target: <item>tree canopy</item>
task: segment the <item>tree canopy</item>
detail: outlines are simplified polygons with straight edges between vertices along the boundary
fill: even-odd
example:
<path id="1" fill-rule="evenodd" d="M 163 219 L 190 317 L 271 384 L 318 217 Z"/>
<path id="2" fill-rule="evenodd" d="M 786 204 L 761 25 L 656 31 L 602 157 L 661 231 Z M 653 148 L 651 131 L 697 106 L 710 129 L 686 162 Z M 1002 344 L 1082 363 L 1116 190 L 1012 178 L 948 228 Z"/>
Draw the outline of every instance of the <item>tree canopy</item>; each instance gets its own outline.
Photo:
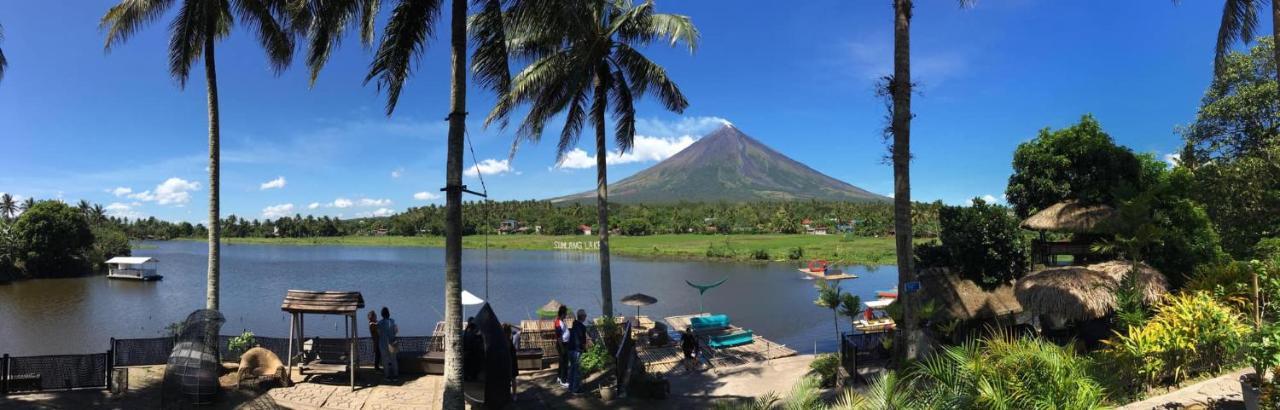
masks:
<path id="1" fill-rule="evenodd" d="M 1084 115 L 1078 124 L 1058 130 L 1042 129 L 1034 140 L 1020 144 L 1014 153 L 1013 168 L 1006 191 L 1007 200 L 1021 219 L 1058 202 L 1069 199 L 1089 204 L 1114 204 L 1116 191 L 1126 184 L 1138 190 L 1143 189 L 1142 164 L 1130 149 L 1116 145 L 1111 136 L 1104 132 L 1097 120 L 1090 115 Z"/>
<path id="2" fill-rule="evenodd" d="M 20 245 L 19 260 L 23 261 L 25 270 L 29 276 L 38 277 L 66 276 L 84 274 L 88 267 L 85 255 L 93 243 L 93 236 L 90 230 L 90 226 L 79 211 L 59 201 L 40 201 L 22 213 L 13 226 L 14 236 Z"/>

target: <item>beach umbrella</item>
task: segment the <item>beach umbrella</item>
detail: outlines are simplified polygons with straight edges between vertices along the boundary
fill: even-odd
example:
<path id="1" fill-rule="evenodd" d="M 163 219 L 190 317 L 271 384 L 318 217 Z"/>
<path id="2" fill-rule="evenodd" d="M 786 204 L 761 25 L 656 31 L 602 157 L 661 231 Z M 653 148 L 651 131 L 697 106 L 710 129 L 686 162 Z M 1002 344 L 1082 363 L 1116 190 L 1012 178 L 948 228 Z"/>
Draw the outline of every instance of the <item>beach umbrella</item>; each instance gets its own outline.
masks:
<path id="1" fill-rule="evenodd" d="M 549 319 L 554 318 L 561 306 L 565 306 L 562 303 L 552 298 L 548 303 L 537 309 L 537 314 L 540 319 Z"/>
<path id="2" fill-rule="evenodd" d="M 651 305 L 657 302 L 657 299 L 651 296 L 640 293 L 636 293 L 625 297 L 621 300 L 622 304 L 630 306 L 635 306 L 637 310 L 636 316 L 638 321 L 640 309 L 641 307 Z"/>

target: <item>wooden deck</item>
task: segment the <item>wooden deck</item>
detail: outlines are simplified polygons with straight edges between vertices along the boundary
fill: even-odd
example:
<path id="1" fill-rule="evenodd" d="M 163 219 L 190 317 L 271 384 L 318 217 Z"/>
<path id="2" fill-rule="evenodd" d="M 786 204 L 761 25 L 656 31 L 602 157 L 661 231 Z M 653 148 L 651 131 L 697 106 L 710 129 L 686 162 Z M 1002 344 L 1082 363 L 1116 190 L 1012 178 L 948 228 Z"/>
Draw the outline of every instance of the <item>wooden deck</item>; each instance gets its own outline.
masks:
<path id="1" fill-rule="evenodd" d="M 796 355 L 796 351 L 784 345 L 773 342 L 759 335 L 755 335 L 752 343 L 726 348 L 717 349 L 709 348 L 703 343 L 703 350 L 712 352 L 706 357 L 714 367 L 726 367 L 771 360 Z M 663 347 L 637 346 L 637 352 L 649 373 L 664 374 L 679 366 L 683 354 L 677 341 Z M 664 318 L 665 322 L 673 329 L 684 329 L 689 326 L 690 319 L 697 316 L 706 316 L 710 314 L 700 314 L 676 316 Z M 697 332 L 698 337 L 742 331 L 740 327 L 732 326 L 727 329 L 704 330 Z"/>

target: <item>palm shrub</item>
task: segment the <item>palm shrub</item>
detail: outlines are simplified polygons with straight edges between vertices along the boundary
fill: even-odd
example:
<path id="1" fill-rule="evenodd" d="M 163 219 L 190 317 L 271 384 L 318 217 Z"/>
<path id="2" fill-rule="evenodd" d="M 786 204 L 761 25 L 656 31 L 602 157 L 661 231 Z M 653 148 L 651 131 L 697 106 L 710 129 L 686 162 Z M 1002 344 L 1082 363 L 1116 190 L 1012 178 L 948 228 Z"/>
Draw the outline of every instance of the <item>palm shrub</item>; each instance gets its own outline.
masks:
<path id="1" fill-rule="evenodd" d="M 834 354 L 823 354 L 818 356 L 809 364 L 810 374 L 817 378 L 819 386 L 824 387 L 831 387 L 835 385 L 840 365 L 840 360 L 838 355 Z"/>
<path id="2" fill-rule="evenodd" d="M 851 293 L 844 293 L 840 295 L 840 301 L 839 314 L 849 319 L 852 323 L 857 321 L 862 314 L 863 311 L 861 305 L 860 297 Z"/>
<path id="3" fill-rule="evenodd" d="M 1062 347 L 1041 339 L 995 335 L 987 339 L 944 348 L 941 353 L 916 364 L 912 377 L 916 390 L 930 396 L 943 408 L 975 408 L 998 409 L 1050 408 L 1088 409 L 1101 407 L 1104 396 L 1104 388 L 1089 376 L 1089 358 L 1076 354 L 1072 347 Z"/>
<path id="4" fill-rule="evenodd" d="M 819 380 L 814 377 L 804 377 L 794 385 L 785 398 L 774 392 L 768 392 L 758 397 L 719 402 L 715 404 L 714 409 L 719 410 L 770 410 L 774 409 L 789 410 L 811 410 L 822 409 L 826 407 L 821 401 L 819 385 Z"/>
<path id="5" fill-rule="evenodd" d="M 838 284 L 832 284 L 825 280 L 818 280 L 815 285 L 818 292 L 818 298 L 814 301 L 815 305 L 831 310 L 833 315 L 833 324 L 835 328 L 836 340 L 839 341 L 838 311 L 842 302 L 840 296 L 841 292 Z"/>
<path id="6" fill-rule="evenodd" d="M 1175 384 L 1193 375 L 1206 371 L 1215 372 L 1232 363 L 1234 355 L 1248 333 L 1248 329 L 1238 313 L 1203 291 L 1170 296 L 1157 309 L 1157 313 L 1142 327 L 1129 328 L 1127 334 L 1119 334 L 1105 342 L 1108 347 L 1098 354 L 1109 364 L 1109 370 L 1121 383 L 1120 388 L 1130 390 L 1165 384 Z"/>

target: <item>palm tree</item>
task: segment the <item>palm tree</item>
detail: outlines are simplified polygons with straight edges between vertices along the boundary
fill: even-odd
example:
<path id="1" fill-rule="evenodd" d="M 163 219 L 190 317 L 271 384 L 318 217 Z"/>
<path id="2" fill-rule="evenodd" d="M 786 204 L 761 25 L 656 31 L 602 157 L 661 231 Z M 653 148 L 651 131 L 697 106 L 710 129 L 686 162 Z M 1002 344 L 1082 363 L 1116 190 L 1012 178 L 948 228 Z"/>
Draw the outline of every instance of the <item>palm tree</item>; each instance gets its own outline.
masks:
<path id="1" fill-rule="evenodd" d="M 77 209 L 86 220 L 90 220 L 90 215 L 92 208 L 90 204 L 87 200 L 81 199 L 78 203 L 76 207 Z"/>
<path id="2" fill-rule="evenodd" d="M 0 196 L 0 216 L 7 220 L 11 220 L 18 212 L 18 206 L 11 194 L 5 193 Z"/>
<path id="3" fill-rule="evenodd" d="M 24 213 L 28 210 L 35 206 L 36 201 L 33 197 L 29 197 L 20 204 L 18 208 L 19 213 Z"/>
<path id="4" fill-rule="evenodd" d="M 913 88 L 910 72 L 910 21 L 913 10 L 913 0 L 894 0 L 894 73 L 886 78 L 885 93 L 892 99 L 890 132 L 892 136 L 891 154 L 894 174 L 894 223 L 898 276 L 898 288 L 904 291 L 908 290 L 908 284 L 917 281 L 913 266 L 912 237 L 912 209 L 910 183 L 910 125 L 912 116 L 910 100 Z M 900 295 L 903 321 L 900 325 L 901 331 L 896 332 L 899 358 L 903 361 L 915 360 L 916 349 L 921 336 L 916 318 L 917 313 L 910 293 L 904 292 Z M 976 0 L 957 0 L 962 8 L 971 6 Z"/>
<path id="5" fill-rule="evenodd" d="M 0 80 L 2 80 L 7 66 L 7 60 L 4 55 L 2 49 L 0 49 Z M 3 41 L 4 37 L 3 31 L 3 27 L 0 25 L 0 41 Z"/>
<path id="6" fill-rule="evenodd" d="M 516 106 L 527 103 L 530 108 L 518 130 L 517 145 L 521 139 L 538 142 L 547 122 L 562 112 L 566 113 L 558 144 L 559 159 L 577 144 L 583 125 L 588 122 L 595 128 L 597 183 L 597 215 L 603 316 L 613 316 L 610 264 L 607 188 L 606 115 L 612 106 L 615 144 L 622 153 L 630 150 L 635 136 L 635 100 L 652 92 L 668 110 L 681 114 L 688 105 L 687 100 L 663 68 L 650 60 L 635 48 L 660 40 L 670 44 L 683 43 L 694 51 L 700 35 L 688 16 L 654 13 L 652 0 L 635 6 L 629 1 L 596 1 L 557 2 L 552 6 L 536 1 L 517 2 L 508 12 L 505 27 L 506 44 L 484 43 L 478 45 L 474 68 L 481 82 L 499 92 L 499 100 L 486 120 L 486 126 L 496 122 L 503 126 Z M 507 55 L 516 59 L 531 62 L 511 80 L 507 76 Z M 472 30 L 483 37 L 484 30 Z"/>
<path id="7" fill-rule="evenodd" d="M 1252 42 L 1257 29 L 1259 9 L 1269 2 L 1261 0 L 1225 0 L 1215 50 L 1214 71 L 1216 76 L 1222 74 L 1223 66 L 1233 44 L 1238 41 L 1245 43 Z M 1270 1 L 1272 19 L 1272 36 L 1276 44 L 1280 44 L 1280 19 L 1280 2 Z M 1280 47 L 1276 47 L 1273 52 L 1273 59 L 1276 63 L 1280 63 Z M 1276 70 L 1277 81 L 1280 81 L 1280 70 Z M 1176 5 L 1180 0 L 1173 0 Z"/>
<path id="8" fill-rule="evenodd" d="M 169 26 L 170 40 L 168 49 L 170 74 L 184 89 L 193 64 L 203 56 L 207 89 L 209 137 L 209 194 L 208 263 L 206 308 L 217 310 L 219 305 L 220 241 L 219 195 L 220 149 L 220 124 L 216 72 L 215 45 L 218 40 L 229 36 L 237 15 L 241 23 L 254 31 L 267 54 L 269 65 L 278 76 L 291 62 L 294 45 L 292 35 L 285 29 L 287 0 L 151 0 L 122 0 L 101 18 L 100 27 L 107 30 L 105 47 L 109 52 L 112 46 L 125 42 L 144 25 L 161 17 L 175 2 L 180 4 L 178 12 Z"/>
<path id="9" fill-rule="evenodd" d="M 462 198 L 463 148 L 465 141 L 467 41 L 467 0 L 452 0 L 450 4 L 451 92 L 446 164 L 445 253 L 445 319 L 446 347 L 445 369 L 446 381 L 443 402 L 444 409 L 463 409 L 465 404 L 462 388 L 462 311 L 461 298 Z M 393 9 L 386 25 L 365 83 L 376 80 L 377 88 L 388 90 L 386 112 L 389 117 L 394 111 L 405 82 L 412 73 L 412 66 L 425 52 L 426 43 L 437 27 L 442 0 L 400 0 Z M 295 20 L 309 22 L 307 59 L 313 84 L 332 51 L 337 47 L 346 28 L 352 25 L 359 26 L 363 43 L 372 45 L 374 38 L 375 22 L 380 4 L 378 0 L 313 1 L 305 2 L 305 7 L 295 10 Z M 484 0 L 484 9 L 499 8 L 503 0 Z"/>
<path id="10" fill-rule="evenodd" d="M 833 314 L 833 324 L 835 331 L 837 344 L 839 343 L 840 335 L 838 320 L 839 316 L 838 311 L 842 304 L 840 289 L 838 283 L 832 284 L 820 279 L 816 282 L 816 286 L 818 293 L 818 298 L 813 302 L 818 306 L 831 310 Z"/>
<path id="11" fill-rule="evenodd" d="M 839 315 L 847 317 L 851 322 L 851 327 L 863 313 L 860 297 L 851 293 L 844 293 L 840 295 Z"/>
<path id="12" fill-rule="evenodd" d="M 94 204 L 90 210 L 90 220 L 96 223 L 100 223 L 107 220 L 107 214 L 104 207 L 100 204 Z"/>

